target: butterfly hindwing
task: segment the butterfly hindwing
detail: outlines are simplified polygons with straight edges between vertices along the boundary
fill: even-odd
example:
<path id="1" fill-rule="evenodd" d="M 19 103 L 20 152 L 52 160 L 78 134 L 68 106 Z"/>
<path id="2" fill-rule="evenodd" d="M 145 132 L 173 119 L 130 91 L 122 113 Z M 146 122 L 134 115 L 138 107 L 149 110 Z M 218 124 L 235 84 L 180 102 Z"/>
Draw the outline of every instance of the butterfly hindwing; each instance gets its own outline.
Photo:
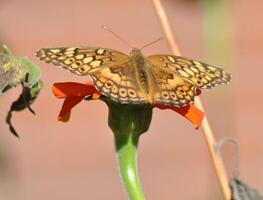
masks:
<path id="1" fill-rule="evenodd" d="M 183 57 L 171 55 L 153 55 L 146 58 L 155 65 L 162 68 L 165 68 L 178 75 L 190 82 L 195 86 L 202 89 L 210 89 L 216 86 L 217 85 L 224 84 L 228 83 L 231 79 L 231 77 L 229 73 L 220 68 L 206 64 L 205 63 L 193 60 Z"/>
<path id="2" fill-rule="evenodd" d="M 43 48 L 37 51 L 37 56 L 43 61 L 47 63 L 52 63 L 56 65 L 60 66 L 78 75 L 88 75 L 88 74 L 106 66 L 108 66 L 123 62 L 125 62 L 129 57 L 125 54 L 114 50 L 101 48 L 92 48 L 70 47 L 63 47 L 61 48 Z"/>
<path id="3" fill-rule="evenodd" d="M 185 106 L 194 102 L 194 98 L 197 94 L 196 92 L 196 88 L 190 83 L 183 79 L 179 76 L 178 75 L 162 69 L 158 67 L 152 65 L 151 69 L 151 73 L 153 77 L 153 101 L 155 104 L 170 105 L 178 107 L 182 107 Z"/>
<path id="4" fill-rule="evenodd" d="M 136 79 L 133 69 L 130 62 L 128 62 L 116 67 L 108 67 L 92 73 L 91 77 L 93 81 L 94 86 L 96 87 L 99 92 L 112 99 L 112 100 L 120 103 L 141 104 L 147 103 L 146 95 L 141 89 L 139 84 Z"/>

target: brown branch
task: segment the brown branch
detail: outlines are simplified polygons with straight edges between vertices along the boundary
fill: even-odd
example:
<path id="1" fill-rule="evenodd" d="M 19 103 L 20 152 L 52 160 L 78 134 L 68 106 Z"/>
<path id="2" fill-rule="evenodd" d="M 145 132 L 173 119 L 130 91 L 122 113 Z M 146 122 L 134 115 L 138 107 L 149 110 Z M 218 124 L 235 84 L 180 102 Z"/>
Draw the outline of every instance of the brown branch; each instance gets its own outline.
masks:
<path id="1" fill-rule="evenodd" d="M 207 117 L 204 117 L 204 119 L 202 125 L 203 134 L 205 139 L 208 146 L 209 152 L 213 162 L 216 172 L 225 200 L 230 200 L 231 198 L 231 192 L 229 187 L 227 175 L 222 161 L 218 153 L 215 148 L 215 138 L 214 138 L 212 130 L 208 121 Z M 164 8 L 161 3 L 161 0 L 152 0 L 156 12 L 160 22 L 168 43 L 172 51 L 175 55 L 181 55 L 179 48 L 176 43 L 166 14 Z M 204 111 L 204 109 L 201 101 L 199 97 L 198 96 L 195 100 L 195 104 L 199 109 Z"/>

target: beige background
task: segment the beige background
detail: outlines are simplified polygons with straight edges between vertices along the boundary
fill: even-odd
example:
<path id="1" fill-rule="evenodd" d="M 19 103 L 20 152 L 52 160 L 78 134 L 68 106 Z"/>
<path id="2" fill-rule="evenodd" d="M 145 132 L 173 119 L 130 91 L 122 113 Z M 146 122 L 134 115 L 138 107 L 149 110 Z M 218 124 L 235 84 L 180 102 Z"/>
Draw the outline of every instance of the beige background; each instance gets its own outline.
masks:
<path id="1" fill-rule="evenodd" d="M 127 198 L 122 188 L 116 168 L 112 133 L 107 125 L 107 107 L 100 101 L 87 103 L 83 102 L 74 109 L 70 122 L 65 124 L 56 121 L 62 101 L 54 98 L 50 91 L 52 83 L 62 81 L 73 81 L 84 82 L 87 77 L 78 77 L 57 67 L 39 62 L 34 53 L 38 48 L 64 46 L 98 46 L 116 49 L 127 53 L 131 50 L 111 34 L 101 29 L 102 23 L 107 25 L 133 45 L 139 47 L 163 35 L 150 0 L 119 0 L 105 1 L 77 0 L 73 1 L 53 0 L 38 1 L 34 0 L 0 0 L 0 41 L 8 45 L 16 55 L 26 56 L 41 66 L 45 86 L 38 99 L 33 106 L 38 116 L 33 116 L 29 111 L 14 114 L 13 121 L 21 136 L 20 141 L 11 135 L 4 121 L 11 102 L 19 96 L 20 88 L 11 91 L 0 99 L 0 148 L 3 162 L 0 173 L 0 199 L 9 200 L 39 200 L 54 199 L 58 200 L 87 199 L 101 200 L 105 199 L 122 200 Z M 241 177 L 263 193 L 262 125 L 263 105 L 262 81 L 263 65 L 263 23 L 263 0 L 240 0 L 232 2 L 232 30 L 233 28 L 231 63 L 229 69 L 233 75 L 233 81 L 229 86 L 219 87 L 202 95 L 206 109 L 217 139 L 227 135 L 233 135 L 239 138 L 241 143 Z M 139 152 L 139 166 L 141 178 L 147 199 L 153 200 L 166 199 L 202 200 L 207 199 L 222 199 L 219 187 L 201 131 L 196 131 L 194 127 L 173 111 L 162 111 L 155 109 L 150 130 L 141 138 Z M 202 10 L 198 1 L 181 1 L 169 0 L 164 2 L 177 40 L 185 56 L 205 60 L 202 31 Z M 164 40 L 144 50 L 145 55 L 170 52 Z M 230 174 L 233 167 L 234 150 L 233 146 L 225 146 L 224 153 L 227 168 Z M 222 64 L 219 59 L 210 64 Z"/>

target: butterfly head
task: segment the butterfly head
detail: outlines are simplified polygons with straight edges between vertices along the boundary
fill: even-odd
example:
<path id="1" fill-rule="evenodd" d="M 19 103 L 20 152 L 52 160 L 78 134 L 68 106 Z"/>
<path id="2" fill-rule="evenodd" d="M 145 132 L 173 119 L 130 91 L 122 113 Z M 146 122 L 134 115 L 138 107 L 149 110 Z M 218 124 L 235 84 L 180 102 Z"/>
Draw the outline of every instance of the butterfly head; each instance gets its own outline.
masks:
<path id="1" fill-rule="evenodd" d="M 141 54 L 141 50 L 136 48 L 133 48 L 130 54 L 131 58 L 132 58 L 138 63 L 142 63 L 144 61 L 144 57 L 142 53 Z"/>
<path id="2" fill-rule="evenodd" d="M 137 48 L 133 48 L 130 54 L 130 56 L 133 56 L 131 57 L 142 55 L 141 50 Z"/>

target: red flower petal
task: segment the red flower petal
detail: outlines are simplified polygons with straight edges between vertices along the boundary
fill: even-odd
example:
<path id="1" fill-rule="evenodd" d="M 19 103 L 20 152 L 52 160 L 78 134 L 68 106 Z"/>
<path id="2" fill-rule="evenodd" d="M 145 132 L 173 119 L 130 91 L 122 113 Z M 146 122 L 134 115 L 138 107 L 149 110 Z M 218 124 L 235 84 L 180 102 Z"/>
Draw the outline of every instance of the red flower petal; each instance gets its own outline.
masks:
<path id="1" fill-rule="evenodd" d="M 69 97 L 65 99 L 60 112 L 58 118 L 59 121 L 66 122 L 69 120 L 71 111 L 72 108 L 83 100 L 83 97 Z"/>
<path id="2" fill-rule="evenodd" d="M 200 110 L 196 107 L 194 105 L 190 104 L 184 107 L 178 108 L 179 107 L 170 106 L 166 106 L 157 104 L 157 105 L 154 106 L 160 109 L 170 109 L 175 111 L 184 117 L 188 120 L 193 124 L 194 124 L 196 128 L 199 128 L 201 124 L 204 117 L 205 113 Z"/>
<path id="3" fill-rule="evenodd" d="M 52 89 L 53 94 L 58 98 L 63 98 L 80 96 L 84 97 L 88 95 L 91 95 L 98 92 L 97 91 L 96 88 L 89 82 L 86 84 L 71 82 L 64 82 L 60 83 L 54 83 Z"/>
<path id="4" fill-rule="evenodd" d="M 59 114 L 58 120 L 61 121 L 66 122 L 68 121 L 70 117 L 71 109 L 76 105 L 82 101 L 85 96 L 90 95 L 94 96 L 94 98 L 99 98 L 100 94 L 93 85 L 91 81 L 90 81 L 85 84 L 72 82 L 57 83 L 53 84 L 52 91 L 54 95 L 58 98 L 65 98 L 63 105 Z"/>
<path id="5" fill-rule="evenodd" d="M 73 82 L 55 83 L 52 88 L 52 91 L 54 95 L 58 98 L 65 98 L 63 105 L 59 114 L 58 120 L 61 121 L 65 122 L 69 120 L 71 109 L 76 105 L 82 101 L 84 97 L 88 95 L 92 95 L 94 99 L 98 99 L 100 96 L 100 94 L 93 85 L 91 81 L 90 81 L 85 84 Z M 183 116 L 198 128 L 200 126 L 204 116 L 204 113 L 197 108 L 193 105 L 188 105 L 184 107 L 180 108 L 172 106 L 166 106 L 157 104 L 153 106 L 162 109 L 170 109 L 175 111 Z M 200 89 L 197 93 L 201 93 Z"/>

